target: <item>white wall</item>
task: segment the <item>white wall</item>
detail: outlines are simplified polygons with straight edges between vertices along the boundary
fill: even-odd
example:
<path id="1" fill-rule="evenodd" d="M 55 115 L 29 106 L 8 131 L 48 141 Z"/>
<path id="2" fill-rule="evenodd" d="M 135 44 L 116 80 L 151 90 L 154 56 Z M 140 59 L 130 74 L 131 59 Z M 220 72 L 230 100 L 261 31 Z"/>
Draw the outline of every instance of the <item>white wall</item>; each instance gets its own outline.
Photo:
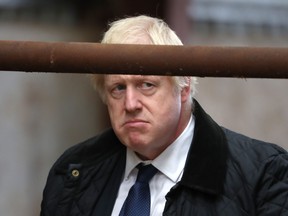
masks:
<path id="1" fill-rule="evenodd" d="M 39 215 L 41 195 L 50 168 L 58 156 L 68 147 L 96 134 L 107 125 L 107 119 L 103 113 L 103 107 L 91 86 L 89 81 L 85 75 L 58 74 L 46 73 L 48 74 L 15 72 L 0 72 L 0 168 L 1 172 L 0 181 L 0 215 L 11 216 L 28 216 Z M 85 30 L 67 26 L 58 26 L 30 23 L 0 22 L 0 40 L 70 41 L 85 41 Z"/>
<path id="2" fill-rule="evenodd" d="M 226 78 L 200 78 L 198 86 L 198 93 L 196 97 L 210 115 L 220 124 L 231 129 L 255 138 L 278 144 L 288 150 L 288 109 L 288 98 L 287 94 L 288 90 L 288 79 L 248 79 Z M 190 45 L 221 46 L 264 46 L 287 47 L 288 43 L 288 33 L 282 30 L 277 34 L 261 27 L 247 28 L 245 26 L 221 25 L 212 27 L 204 24 L 198 25 L 194 23 L 189 35 Z"/>

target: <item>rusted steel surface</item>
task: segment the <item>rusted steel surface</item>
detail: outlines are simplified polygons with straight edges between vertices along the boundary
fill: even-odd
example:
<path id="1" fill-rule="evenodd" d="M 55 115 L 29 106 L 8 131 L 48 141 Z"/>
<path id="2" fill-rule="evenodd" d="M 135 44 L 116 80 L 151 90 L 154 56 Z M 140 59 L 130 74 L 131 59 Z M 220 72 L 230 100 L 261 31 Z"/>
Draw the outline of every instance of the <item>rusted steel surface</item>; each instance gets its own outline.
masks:
<path id="1" fill-rule="evenodd" d="M 206 77 L 228 77 L 251 78 L 288 78 L 288 48 L 258 47 L 216 47 L 194 46 L 176 46 L 142 45 L 125 45 L 90 43 L 45 42 L 17 41 L 0 41 L 0 71 L 9 71 L 40 72 L 73 73 L 94 73 L 101 74 L 106 73 L 113 74 L 172 75 Z"/>

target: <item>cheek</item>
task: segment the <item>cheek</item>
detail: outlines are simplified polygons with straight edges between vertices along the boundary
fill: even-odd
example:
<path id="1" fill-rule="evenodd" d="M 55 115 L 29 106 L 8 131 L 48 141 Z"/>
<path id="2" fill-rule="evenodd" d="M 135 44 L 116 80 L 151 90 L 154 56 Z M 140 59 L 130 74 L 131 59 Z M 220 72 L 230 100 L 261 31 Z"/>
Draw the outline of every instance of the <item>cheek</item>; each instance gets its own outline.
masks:
<path id="1" fill-rule="evenodd" d="M 117 122 L 118 119 L 119 121 L 120 106 L 116 104 L 107 104 L 108 111 L 111 123 L 114 126 Z"/>
<path id="2" fill-rule="evenodd" d="M 158 118 L 158 121 L 162 122 L 166 121 L 170 122 L 171 121 L 177 121 L 177 120 L 179 117 L 181 110 L 181 101 L 180 97 L 171 98 L 163 97 L 166 99 L 158 101 L 161 102 L 156 104 L 158 105 L 154 106 L 154 113 L 157 114 L 153 116 L 156 118 Z"/>

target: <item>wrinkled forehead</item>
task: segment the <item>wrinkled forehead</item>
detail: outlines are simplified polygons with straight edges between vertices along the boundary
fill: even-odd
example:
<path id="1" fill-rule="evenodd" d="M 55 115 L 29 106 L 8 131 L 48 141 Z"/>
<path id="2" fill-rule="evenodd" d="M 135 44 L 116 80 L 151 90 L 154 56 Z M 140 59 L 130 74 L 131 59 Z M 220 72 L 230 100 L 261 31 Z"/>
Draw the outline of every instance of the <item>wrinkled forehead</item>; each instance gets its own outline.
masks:
<path id="1" fill-rule="evenodd" d="M 104 83 L 109 84 L 109 83 L 120 82 L 131 82 L 135 81 L 152 80 L 156 81 L 168 79 L 168 77 L 163 76 L 145 75 L 105 75 L 104 79 Z"/>

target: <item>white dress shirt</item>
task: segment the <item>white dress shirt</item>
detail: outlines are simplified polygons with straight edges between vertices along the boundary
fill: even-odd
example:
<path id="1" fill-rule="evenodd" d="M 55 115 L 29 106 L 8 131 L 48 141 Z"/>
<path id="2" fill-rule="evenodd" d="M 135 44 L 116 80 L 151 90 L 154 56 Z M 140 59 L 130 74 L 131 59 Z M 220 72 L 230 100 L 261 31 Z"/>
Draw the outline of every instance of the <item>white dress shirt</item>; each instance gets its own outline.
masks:
<path id="1" fill-rule="evenodd" d="M 160 171 L 151 179 L 150 184 L 151 202 L 151 216 L 157 216 L 162 215 L 166 201 L 165 196 L 176 183 L 181 179 L 187 156 L 190 146 L 192 142 L 195 122 L 193 115 L 192 115 L 186 127 L 179 137 L 156 158 L 151 161 L 144 161 L 144 163 L 150 163 Z M 136 167 L 139 163 L 143 162 L 131 149 L 127 148 L 126 166 L 125 171 L 122 182 L 120 186 L 115 204 L 113 209 L 112 216 L 118 216 L 124 202 L 127 196 L 130 189 L 136 181 L 138 170 Z"/>

